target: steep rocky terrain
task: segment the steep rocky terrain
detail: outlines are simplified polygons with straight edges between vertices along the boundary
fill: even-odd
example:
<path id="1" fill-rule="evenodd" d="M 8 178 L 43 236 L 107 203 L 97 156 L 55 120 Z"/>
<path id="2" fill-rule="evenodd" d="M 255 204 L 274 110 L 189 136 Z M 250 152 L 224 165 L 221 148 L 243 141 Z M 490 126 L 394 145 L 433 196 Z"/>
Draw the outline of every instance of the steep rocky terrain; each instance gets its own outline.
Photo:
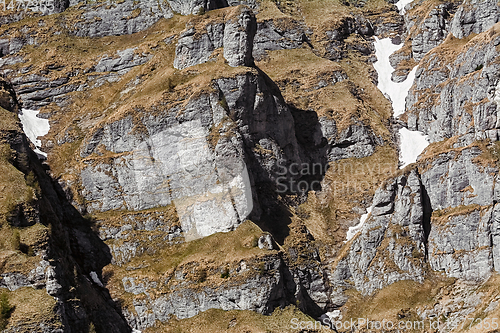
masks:
<path id="1" fill-rule="evenodd" d="M 423 327 L 404 328 L 414 332 L 493 331 L 499 310 L 498 273 L 500 269 L 499 140 L 500 76 L 500 5 L 494 0 L 348 0 L 247 1 L 229 0 L 198 0 L 78 2 L 72 0 L 5 8 L 0 17 L 0 138 L 0 186 L 1 328 L 9 332 L 287 332 L 320 331 L 319 319 L 339 332 L 395 331 L 390 327 L 369 327 L 358 320 L 423 323 Z M 401 130 L 417 133 L 430 144 L 410 165 L 400 157 L 408 142 Z M 404 84 L 397 95 L 381 88 L 390 74 L 394 83 Z M 27 139 L 35 133 L 48 122 L 50 130 L 35 143 Z M 398 51 L 385 55 L 379 48 L 389 42 Z M 28 114 L 47 121 L 28 121 Z M 357 329 L 343 323 L 355 321 Z"/>

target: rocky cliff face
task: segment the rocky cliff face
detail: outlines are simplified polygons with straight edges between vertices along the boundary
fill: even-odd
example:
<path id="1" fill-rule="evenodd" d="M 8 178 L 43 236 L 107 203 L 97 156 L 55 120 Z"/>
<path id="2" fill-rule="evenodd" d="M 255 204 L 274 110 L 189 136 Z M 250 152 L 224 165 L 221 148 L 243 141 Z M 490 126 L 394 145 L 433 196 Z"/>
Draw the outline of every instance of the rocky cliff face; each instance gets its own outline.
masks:
<path id="1" fill-rule="evenodd" d="M 4 241 L 2 249 L 3 263 L 1 287 L 9 291 L 8 295 L 9 303 L 21 309 L 10 315 L 9 331 L 45 331 L 56 332 L 64 330 L 70 332 L 86 332 L 91 324 L 100 329 L 115 332 L 127 332 L 129 328 L 120 312 L 107 293 L 92 282 L 92 276 L 110 261 L 110 256 L 101 240 L 94 235 L 87 221 L 67 202 L 63 192 L 58 189 L 57 183 L 46 174 L 46 168 L 41 164 L 36 155 L 30 148 L 26 137 L 22 132 L 16 113 L 19 107 L 14 91 L 9 83 L 2 81 L 2 108 L 2 128 L 1 132 L 2 152 L 2 169 L 9 170 L 6 178 L 1 178 L 5 196 L 2 206 L 2 228 L 6 236 L 12 234 L 12 245 L 9 245 L 9 238 Z M 26 196 L 14 197 L 16 190 L 27 190 Z M 104 316 L 96 310 L 96 306 L 106 311 L 109 315 Z"/>
<path id="2" fill-rule="evenodd" d="M 5 239 L 0 237 L 2 260 L 0 287 L 6 290 L 15 306 L 7 327 L 10 331 L 43 329 L 50 332 L 111 331 L 170 331 L 211 312 L 241 310 L 279 317 L 280 308 L 291 306 L 315 318 L 340 315 L 353 319 L 365 315 L 358 305 L 399 318 L 429 319 L 440 315 L 458 320 L 464 316 L 494 316 L 498 302 L 493 285 L 500 266 L 498 211 L 498 71 L 498 4 L 494 1 L 412 1 L 400 15 L 394 1 L 330 1 L 193 1 L 136 2 L 126 0 L 107 3 L 57 3 L 57 16 L 47 12 L 6 13 L 0 30 L 1 70 L 11 83 L 0 81 L 0 104 L 2 113 L 2 165 L 8 176 L 0 181 L 7 194 L 0 208 Z M 389 102 L 376 87 L 374 36 L 405 44 L 390 57 L 393 81 L 402 82 L 416 65 L 416 78 L 406 100 L 406 113 L 395 120 Z M 51 131 L 41 140 L 48 159 L 42 164 L 31 150 L 15 115 L 21 107 L 36 109 L 51 122 Z M 422 131 L 432 143 L 416 162 L 398 171 L 398 128 Z M 38 298 L 45 309 L 19 307 L 25 295 Z M 219 329 L 245 331 L 238 318 Z M 362 221 L 357 234 L 346 242 L 347 230 Z M 291 331 L 288 322 L 273 330 Z M 418 290 L 428 291 L 428 300 L 418 296 Z M 382 302 L 387 293 L 396 301 Z M 36 314 L 33 320 L 25 320 L 26 313 Z M 400 297 L 402 287 L 410 297 Z"/>
<path id="3" fill-rule="evenodd" d="M 174 68 L 181 69 L 206 62 L 210 59 L 213 51 L 218 48 L 223 47 L 224 53 L 224 57 L 232 67 L 243 66 L 251 66 L 253 62 L 252 52 L 253 48 L 253 43 L 256 31 L 256 24 L 255 17 L 249 8 L 244 7 L 240 7 L 225 17 L 225 21 L 197 28 L 203 31 L 198 31 L 193 27 L 182 33 L 176 48 L 176 57 L 174 61 Z"/>
<path id="4" fill-rule="evenodd" d="M 88 202 L 87 208 L 90 212 L 125 209 L 130 210 L 142 210 L 174 203 L 184 232 L 192 234 L 191 238 L 207 236 L 216 232 L 231 230 L 244 220 L 254 210 L 254 196 L 251 183 L 273 180 L 278 176 L 273 161 L 284 160 L 299 163 L 299 147 L 293 135 L 293 119 L 286 105 L 282 104 L 280 96 L 267 95 L 268 87 L 263 77 L 253 70 L 231 78 L 222 78 L 212 83 L 213 93 L 189 98 L 184 107 L 161 111 L 153 117 L 145 112 L 144 118 L 140 120 L 145 131 L 134 136 L 134 119 L 130 116 L 99 129 L 88 140 L 81 153 L 88 165 L 81 172 L 84 199 Z M 100 158 L 98 149 L 101 144 L 106 151 L 123 156 L 114 158 L 111 164 Z M 269 165 L 260 172 L 249 171 L 247 164 Z M 258 145 L 268 151 L 270 155 L 252 151 Z M 279 123 L 282 131 L 270 130 Z M 255 210 L 259 209 L 258 199 L 255 199 Z"/>
<path id="5" fill-rule="evenodd" d="M 432 142 L 442 141 L 453 136 L 461 136 L 459 145 L 469 145 L 475 140 L 485 139 L 491 136 L 495 142 L 497 113 L 496 90 L 498 80 L 496 62 L 496 47 L 499 41 L 494 26 L 488 34 L 479 36 L 468 45 L 464 45 L 463 51 L 458 53 L 451 67 L 436 65 L 440 62 L 441 52 L 446 50 L 446 44 L 432 52 L 426 58 L 428 66 L 419 69 L 414 88 L 409 97 L 408 106 L 409 111 L 408 122 L 410 128 L 418 128 L 428 134 Z M 427 98 L 436 102 L 431 106 L 423 100 Z M 431 73 L 427 74 L 430 68 L 440 68 Z M 422 93 L 424 89 L 430 89 L 429 95 Z M 443 82 L 449 82 L 442 88 L 438 86 Z"/>

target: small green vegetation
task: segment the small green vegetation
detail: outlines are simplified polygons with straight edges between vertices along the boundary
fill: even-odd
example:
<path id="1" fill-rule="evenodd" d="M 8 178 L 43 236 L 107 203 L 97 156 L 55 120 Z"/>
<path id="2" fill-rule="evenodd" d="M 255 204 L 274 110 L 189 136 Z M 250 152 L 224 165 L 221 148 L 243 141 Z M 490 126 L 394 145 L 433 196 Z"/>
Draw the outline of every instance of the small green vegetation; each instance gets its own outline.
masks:
<path id="1" fill-rule="evenodd" d="M 218 102 L 221 107 L 225 109 L 223 110 L 229 111 L 229 109 L 226 98 L 224 97 Z"/>
<path id="2" fill-rule="evenodd" d="M 424 255 L 422 252 L 415 248 L 416 249 L 413 249 L 412 253 L 412 257 L 416 259 L 419 259 L 425 256 Z"/>
<path id="3" fill-rule="evenodd" d="M 11 244 L 13 249 L 16 250 L 20 250 L 21 245 L 20 236 L 19 230 L 15 229 L 12 232 Z"/>
<path id="4" fill-rule="evenodd" d="M 226 266 L 222 272 L 221 274 L 221 278 L 222 278 L 226 279 L 229 278 L 230 274 L 229 268 Z"/>
<path id="5" fill-rule="evenodd" d="M 207 277 L 207 271 L 206 269 L 202 269 L 198 271 L 197 281 L 198 283 L 202 283 L 206 281 Z"/>
<path id="6" fill-rule="evenodd" d="M 265 274 L 266 272 L 266 267 L 265 262 L 261 261 L 259 264 L 258 269 L 258 271 L 261 276 Z"/>
<path id="7" fill-rule="evenodd" d="M 252 240 L 251 245 L 251 247 L 257 247 L 258 245 L 259 237 L 256 235 L 255 235 Z"/>
<path id="8" fill-rule="evenodd" d="M 12 309 L 11 305 L 10 304 L 8 295 L 5 291 L 0 294 L 0 329 L 5 329 L 7 325 Z"/>
<path id="9" fill-rule="evenodd" d="M 479 71 L 479 70 L 483 69 L 484 65 L 482 64 L 480 64 L 476 66 L 475 71 Z"/>

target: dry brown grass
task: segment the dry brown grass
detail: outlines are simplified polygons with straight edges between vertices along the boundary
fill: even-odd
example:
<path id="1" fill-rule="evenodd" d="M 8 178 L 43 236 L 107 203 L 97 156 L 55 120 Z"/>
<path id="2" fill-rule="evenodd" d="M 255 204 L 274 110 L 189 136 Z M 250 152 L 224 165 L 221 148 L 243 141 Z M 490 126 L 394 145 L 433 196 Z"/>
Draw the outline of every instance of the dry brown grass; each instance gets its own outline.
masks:
<path id="1" fill-rule="evenodd" d="M 293 17 L 284 13 L 276 6 L 276 2 L 272 0 L 263 0 L 260 4 L 259 11 L 256 16 L 256 17 L 259 22 L 263 21 L 281 19 L 285 19 Z"/>
<path id="2" fill-rule="evenodd" d="M 56 300 L 47 294 L 45 289 L 41 289 L 37 290 L 30 287 L 24 287 L 8 293 L 10 305 L 14 307 L 14 310 L 11 315 L 7 328 L 17 326 L 15 325 L 29 324 L 33 325 L 34 323 L 45 322 L 56 323 L 60 320 L 56 314 Z"/>
<path id="3" fill-rule="evenodd" d="M 145 333 L 161 333 L 165 332 L 178 333 L 217 333 L 221 332 L 234 333 L 266 333 L 271 332 L 294 333 L 298 333 L 300 329 L 293 329 L 292 321 L 295 317 L 298 322 L 312 322 L 315 320 L 299 311 L 295 306 L 290 306 L 284 309 L 276 309 L 271 316 L 264 316 L 251 311 L 240 311 L 236 310 L 226 311 L 216 309 L 212 309 L 188 319 L 179 320 L 173 319 L 167 324 L 158 324 L 157 327 L 145 329 Z"/>
<path id="4" fill-rule="evenodd" d="M 419 306 L 433 305 L 437 296 L 442 289 L 451 286 L 456 279 L 448 278 L 436 274 L 428 276 L 424 283 L 420 283 L 408 280 L 399 281 L 377 292 L 371 296 L 361 296 L 358 292 L 352 291 L 348 291 L 351 297 L 343 308 L 344 321 L 352 318 L 356 321 L 359 318 L 368 318 L 371 320 L 390 320 L 397 324 L 401 319 L 396 315 L 403 309 L 414 309 Z M 405 321 L 411 319 L 405 317 Z M 411 318 L 412 320 L 418 318 Z"/>
<path id="5" fill-rule="evenodd" d="M 368 207 L 373 196 L 380 183 L 386 178 L 392 175 L 397 169 L 398 157 L 395 149 L 388 146 L 378 147 L 373 155 L 359 159 L 353 158 L 341 160 L 331 164 L 323 182 L 324 186 L 322 193 L 310 193 L 307 202 L 301 206 L 309 216 L 304 222 L 315 238 L 327 244 L 333 245 L 337 249 L 344 245 L 345 235 L 350 225 L 347 221 L 352 221 L 361 215 L 353 211 L 353 207 Z"/>
<path id="6" fill-rule="evenodd" d="M 171 276 L 176 269 L 180 269 L 188 274 L 186 278 L 201 285 L 213 287 L 228 282 L 221 275 L 220 271 L 221 267 L 236 268 L 241 260 L 245 260 L 250 268 L 247 272 L 231 278 L 231 283 L 242 282 L 250 276 L 255 275 L 257 270 L 251 263 L 262 261 L 263 256 L 270 255 L 276 255 L 277 251 L 266 251 L 258 248 L 255 241 L 263 233 L 261 229 L 250 221 L 246 221 L 233 231 L 225 233 L 217 233 L 207 237 L 180 244 L 173 245 L 156 252 L 147 252 L 142 255 L 134 257 L 131 261 L 122 267 L 114 265 L 107 265 L 102 272 L 111 276 L 108 287 L 112 296 L 123 300 L 125 306 L 131 306 L 134 295 L 125 292 L 122 285 L 122 278 L 126 276 L 141 279 L 146 278 L 150 281 L 157 281 L 160 285 L 153 291 L 159 296 L 163 292 L 167 292 L 168 288 L 164 281 L 167 277 Z M 203 281 L 199 281 L 199 272 L 202 270 L 206 271 L 206 275 Z M 133 267 L 143 267 L 139 270 Z"/>
<path id="7" fill-rule="evenodd" d="M 462 205 L 454 207 L 437 210 L 432 212 L 432 223 L 435 224 L 445 225 L 449 220 L 451 218 L 456 216 L 467 215 L 475 211 L 482 211 L 491 208 L 491 206 L 483 207 L 477 204 L 470 205 Z"/>
<path id="8" fill-rule="evenodd" d="M 308 48 L 301 49 L 283 50 L 269 52 L 269 56 L 256 64 L 278 84 L 287 103 L 293 104 L 295 107 L 306 110 L 315 110 L 319 117 L 324 116 L 334 118 L 339 132 L 347 128 L 355 120 L 359 120 L 374 130 L 376 134 L 386 139 L 390 138 L 387 121 L 392 115 L 390 102 L 386 99 L 371 81 L 366 79 L 371 76 L 372 67 L 363 61 L 355 54 L 351 54 L 339 64 L 317 56 Z M 349 79 L 332 85 L 330 78 L 336 72 L 346 73 Z M 321 80 L 328 82 L 328 86 L 321 88 L 317 87 Z"/>
<path id="9" fill-rule="evenodd" d="M 55 141 L 67 135 L 73 138 L 72 142 L 54 146 L 49 153 L 49 163 L 55 176 L 74 173 L 81 167 L 78 149 L 80 148 L 84 136 L 90 137 L 95 129 L 109 123 L 132 115 L 138 134 L 142 129 L 142 115 L 137 109 L 151 110 L 152 106 L 160 104 L 159 109 L 163 109 L 166 103 L 169 107 L 186 103 L 189 98 L 211 90 L 211 81 L 221 76 L 230 76 L 245 73 L 252 69 L 246 68 L 234 68 L 227 65 L 219 49 L 214 52 L 214 61 L 181 70 L 173 69 L 175 53 L 175 40 L 167 45 L 161 41 L 167 37 L 178 34 L 185 29 L 186 22 L 198 26 L 223 20 L 239 8 L 231 8 L 214 11 L 202 16 L 186 17 L 177 16 L 169 20 L 162 20 L 146 31 L 128 36 L 102 38 L 93 46 L 92 50 L 86 50 L 89 39 L 77 38 L 72 43 L 72 50 L 61 49 L 61 57 L 79 58 L 71 54 L 88 53 L 78 66 L 84 68 L 93 64 L 104 54 L 114 55 L 116 51 L 137 46 L 137 52 L 153 54 L 152 59 L 144 65 L 136 67 L 122 77 L 120 81 L 115 83 L 107 83 L 98 88 L 88 91 L 71 93 L 71 108 L 59 108 L 53 104 L 42 108 L 42 112 L 51 113 L 51 132 L 46 136 L 47 140 Z M 67 38 L 48 42 L 47 47 L 57 49 L 58 42 L 66 46 Z M 70 82 L 85 82 L 87 75 L 79 75 Z M 128 87 L 133 80 L 141 80 L 140 86 Z M 38 54 L 44 60 L 44 54 Z"/>

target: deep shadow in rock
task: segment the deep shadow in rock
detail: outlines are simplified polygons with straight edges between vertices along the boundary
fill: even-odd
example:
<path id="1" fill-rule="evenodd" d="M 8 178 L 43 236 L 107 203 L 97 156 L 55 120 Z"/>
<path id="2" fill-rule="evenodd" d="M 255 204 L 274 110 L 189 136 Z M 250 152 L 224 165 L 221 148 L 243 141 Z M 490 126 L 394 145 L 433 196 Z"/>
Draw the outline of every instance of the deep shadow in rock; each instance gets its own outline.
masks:
<path id="1" fill-rule="evenodd" d="M 305 171 L 301 177 L 301 180 L 305 180 L 309 185 L 308 190 L 321 191 L 321 183 L 326 173 L 328 166 L 327 154 L 328 152 L 328 140 L 323 134 L 317 113 L 314 111 L 301 110 L 292 105 L 289 105 L 295 124 L 295 135 L 304 155 L 307 168 L 304 164 Z"/>
<path id="2" fill-rule="evenodd" d="M 254 198 L 257 202 L 256 206 L 261 212 L 252 212 L 249 218 L 255 222 L 265 231 L 270 232 L 279 244 L 283 244 L 290 231 L 288 226 L 291 222 L 292 213 L 289 207 L 296 207 L 306 201 L 308 191 L 321 191 L 321 181 L 326 173 L 327 165 L 328 140 L 323 135 L 318 117 L 315 111 L 302 110 L 286 103 L 278 86 L 269 76 L 257 67 L 255 67 L 264 80 L 272 95 L 278 97 L 283 104 L 287 104 L 293 119 L 295 136 L 299 149 L 300 165 L 292 164 L 283 166 L 292 173 L 295 177 L 282 182 L 268 178 L 264 179 L 253 179 L 255 194 Z M 253 175 L 262 175 L 267 174 L 251 150 L 252 144 L 245 141 L 246 163 Z"/>
<path id="3" fill-rule="evenodd" d="M 303 312 L 309 315 L 314 318 L 319 318 L 325 311 L 318 306 L 311 298 L 306 289 L 301 285 L 297 286 L 297 284 L 294 279 L 291 271 L 289 266 L 283 260 L 283 268 L 281 272 L 284 290 L 285 298 L 289 304 L 294 304 Z M 297 288 L 298 287 L 299 291 L 297 293 Z"/>
<path id="4" fill-rule="evenodd" d="M 422 220 L 424 232 L 425 252 L 425 257 L 428 258 L 428 239 L 431 229 L 431 217 L 433 210 L 431 204 L 430 198 L 424 185 L 422 183 L 421 188 L 422 197 L 423 213 L 423 220 Z"/>
<path id="5" fill-rule="evenodd" d="M 273 183 L 266 183 L 262 182 L 255 184 L 255 189 L 258 199 L 261 212 L 260 217 L 254 221 L 261 229 L 272 234 L 275 241 L 281 245 L 283 245 L 286 238 L 289 234 L 290 230 L 288 226 L 292 221 L 291 220 L 292 214 L 286 202 L 288 198 L 279 196 Z"/>
<path id="6" fill-rule="evenodd" d="M 65 194 L 59 183 L 48 175 L 48 166 L 41 163 L 37 156 L 30 148 L 25 136 L 20 134 L 20 142 L 15 142 L 11 146 L 19 157 L 13 165 L 25 174 L 33 171 L 40 186 L 41 194 L 38 203 L 40 211 L 40 223 L 49 227 L 49 243 L 47 256 L 49 261 L 53 262 L 55 267 L 55 280 L 50 288 L 47 281 L 47 292 L 58 299 L 57 311 L 66 330 L 73 332 L 88 332 L 92 323 L 97 332 L 132 332 L 121 311 L 114 303 L 107 289 L 101 287 L 94 283 L 89 277 L 90 272 L 94 271 L 100 276 L 103 267 L 111 263 L 111 255 L 109 247 L 104 243 L 92 229 L 90 224 L 67 199 Z"/>

